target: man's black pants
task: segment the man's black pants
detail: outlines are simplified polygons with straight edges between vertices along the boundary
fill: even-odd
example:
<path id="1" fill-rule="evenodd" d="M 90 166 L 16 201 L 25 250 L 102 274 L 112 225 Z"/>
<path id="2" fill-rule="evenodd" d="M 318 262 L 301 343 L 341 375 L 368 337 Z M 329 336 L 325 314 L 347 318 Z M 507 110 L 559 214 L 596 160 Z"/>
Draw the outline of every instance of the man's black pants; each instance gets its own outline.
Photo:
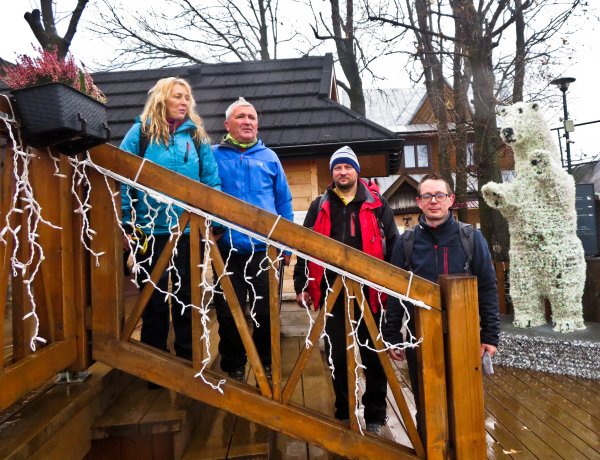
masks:
<path id="1" fill-rule="evenodd" d="M 336 397 L 335 406 L 335 417 L 340 420 L 349 419 L 347 364 L 346 354 L 345 299 L 341 292 L 332 310 L 333 316 L 326 319 L 326 332 L 330 339 L 331 347 L 326 339 L 326 352 L 328 358 L 330 351 L 335 369 L 333 384 Z M 379 359 L 377 352 L 373 351 L 361 346 L 360 351 L 362 364 L 366 367 L 364 371 L 366 382 L 366 389 L 361 400 L 364 406 L 365 423 L 375 423 L 384 424 L 386 419 L 386 406 L 387 380 Z M 373 341 L 370 337 L 365 323 L 362 321 L 358 329 L 358 338 L 362 344 L 368 339 L 370 348 L 374 348 Z M 355 303 L 355 319 L 359 318 L 361 312 Z M 379 324 L 379 313 L 373 314 L 375 321 Z"/>
<path id="2" fill-rule="evenodd" d="M 229 257 L 226 268 L 231 280 L 237 298 L 243 311 L 245 311 L 246 299 L 249 298 L 250 307 L 254 306 L 254 310 L 259 327 L 254 324 L 253 339 L 263 365 L 271 365 L 270 316 L 269 309 L 269 278 L 268 271 L 263 271 L 257 276 L 261 263 L 263 268 L 267 265 L 264 261 L 266 252 L 255 252 L 254 255 L 248 254 L 239 254 L 225 250 L 220 252 L 225 263 Z M 227 302 L 223 294 L 215 293 L 214 300 L 219 326 L 219 352 L 221 356 L 221 369 L 227 373 L 245 366 L 247 360 L 246 353 L 239 333 Z M 222 287 L 218 285 L 216 289 L 222 293 Z M 244 275 L 252 278 L 246 281 Z M 256 303 L 253 302 L 256 296 Z"/>

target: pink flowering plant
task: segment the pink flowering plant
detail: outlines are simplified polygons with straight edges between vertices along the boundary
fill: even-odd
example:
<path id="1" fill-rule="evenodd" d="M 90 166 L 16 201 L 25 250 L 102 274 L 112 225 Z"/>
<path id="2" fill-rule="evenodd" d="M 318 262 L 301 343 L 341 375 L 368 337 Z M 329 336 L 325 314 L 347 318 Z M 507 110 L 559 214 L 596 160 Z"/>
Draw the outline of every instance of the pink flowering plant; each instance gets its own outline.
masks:
<path id="1" fill-rule="evenodd" d="M 95 86 L 90 75 L 78 67 L 73 58 L 70 54 L 63 60 L 58 57 L 56 49 L 50 50 L 38 48 L 40 56 L 36 58 L 32 58 L 26 55 L 19 55 L 15 65 L 7 65 L 3 66 L 4 75 L 0 77 L 11 89 L 20 89 L 53 82 L 63 83 L 80 91 L 105 104 L 107 100 L 106 96 Z"/>

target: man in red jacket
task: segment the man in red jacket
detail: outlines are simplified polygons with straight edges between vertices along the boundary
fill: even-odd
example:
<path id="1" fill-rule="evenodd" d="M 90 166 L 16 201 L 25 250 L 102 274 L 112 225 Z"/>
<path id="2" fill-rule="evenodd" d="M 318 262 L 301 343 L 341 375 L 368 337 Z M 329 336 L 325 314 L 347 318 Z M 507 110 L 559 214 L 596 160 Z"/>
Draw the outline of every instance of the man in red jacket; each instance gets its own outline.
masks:
<path id="1" fill-rule="evenodd" d="M 305 218 L 304 226 L 380 259 L 390 260 L 398 232 L 391 209 L 387 201 L 359 177 L 360 169 L 357 157 L 350 147 L 344 146 L 335 152 L 330 159 L 330 169 L 333 181 L 324 193 L 312 202 Z M 349 420 L 348 391 L 355 391 L 348 388 L 345 331 L 345 308 L 344 295 L 340 294 L 332 310 L 332 316 L 326 319 L 326 332 L 330 340 L 325 341 L 327 354 L 332 358 L 334 369 L 333 384 L 336 397 L 335 408 L 335 418 L 344 421 Z M 366 382 L 366 389 L 362 399 L 367 432 L 380 434 L 386 420 L 386 402 L 387 380 L 376 352 L 361 345 L 360 351 Z M 330 287 L 335 279 L 336 274 L 326 271 L 319 265 L 309 262 L 307 271 L 305 260 L 299 258 L 294 271 L 294 282 L 298 306 L 313 305 L 317 308 L 322 306 L 328 281 Z M 378 325 L 381 312 L 381 304 L 375 290 L 365 289 L 370 308 Z M 368 341 L 372 348 L 372 343 L 365 325 L 362 321 L 357 334 L 361 343 Z M 359 308 L 355 304 L 355 318 L 360 316 Z"/>

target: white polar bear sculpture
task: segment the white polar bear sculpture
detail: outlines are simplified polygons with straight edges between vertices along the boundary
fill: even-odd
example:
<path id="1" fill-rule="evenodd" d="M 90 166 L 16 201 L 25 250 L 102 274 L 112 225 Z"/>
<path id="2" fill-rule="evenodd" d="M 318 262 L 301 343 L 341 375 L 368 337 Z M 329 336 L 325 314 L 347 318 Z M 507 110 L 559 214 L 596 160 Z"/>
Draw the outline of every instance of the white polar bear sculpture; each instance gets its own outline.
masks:
<path id="1" fill-rule="evenodd" d="M 510 292 L 514 309 L 514 325 L 518 327 L 533 327 L 545 324 L 544 299 L 549 299 L 551 306 L 554 331 L 568 332 L 585 328 L 582 313 L 582 299 L 586 275 L 586 264 L 582 244 L 576 233 L 577 218 L 575 206 L 575 184 L 572 176 L 562 169 L 559 154 L 546 123 L 539 111 L 537 103 L 518 103 L 501 110 L 501 137 L 514 151 L 516 179 L 512 182 L 499 184 L 491 182 L 482 187 L 482 193 L 487 203 L 501 212 L 508 221 L 510 236 Z"/>

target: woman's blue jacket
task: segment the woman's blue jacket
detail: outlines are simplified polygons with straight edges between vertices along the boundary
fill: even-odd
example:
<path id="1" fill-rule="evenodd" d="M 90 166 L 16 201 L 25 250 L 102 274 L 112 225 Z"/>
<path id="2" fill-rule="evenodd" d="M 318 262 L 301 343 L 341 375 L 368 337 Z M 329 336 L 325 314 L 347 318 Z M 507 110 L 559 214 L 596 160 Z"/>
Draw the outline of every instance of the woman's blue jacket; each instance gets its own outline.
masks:
<path id="1" fill-rule="evenodd" d="M 186 119 L 171 136 L 167 146 L 162 140 L 149 142 L 143 158 L 189 178 L 199 181 L 221 191 L 221 183 L 217 165 L 211 147 L 208 143 L 200 143 L 200 152 L 196 152 L 193 136 L 197 129 L 192 120 Z M 146 234 L 170 234 L 169 228 L 177 224 L 177 219 L 183 210 L 179 207 L 175 206 L 170 207 L 166 204 L 158 201 L 139 190 L 133 192 L 129 186 L 122 184 L 121 188 L 122 204 L 122 219 L 124 224 L 132 222 L 132 198 L 138 199 L 135 203 L 135 224 L 140 225 Z M 136 155 L 140 155 L 141 122 L 138 116 L 135 123 L 130 129 L 121 143 L 120 148 Z M 202 168 L 198 165 L 202 160 Z M 189 233 L 188 227 L 184 233 Z"/>

